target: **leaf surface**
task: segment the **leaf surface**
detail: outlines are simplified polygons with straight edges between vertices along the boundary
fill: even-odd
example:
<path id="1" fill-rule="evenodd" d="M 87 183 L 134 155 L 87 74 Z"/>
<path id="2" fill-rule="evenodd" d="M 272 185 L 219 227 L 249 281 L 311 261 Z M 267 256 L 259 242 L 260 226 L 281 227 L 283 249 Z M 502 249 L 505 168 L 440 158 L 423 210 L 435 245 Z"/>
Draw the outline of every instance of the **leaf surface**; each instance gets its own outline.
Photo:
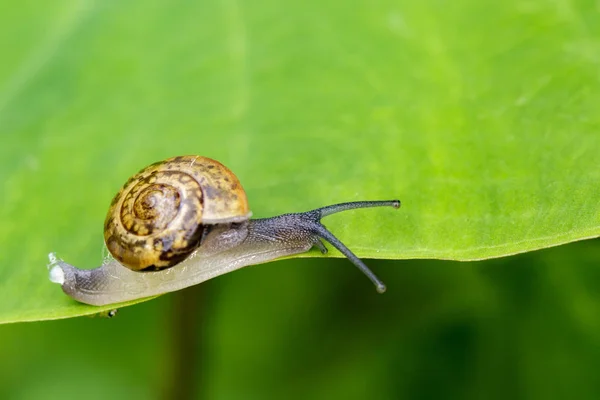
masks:
<path id="1" fill-rule="evenodd" d="M 180 154 L 201 154 L 220 160 L 237 174 L 246 189 L 256 218 L 309 209 L 336 202 L 401 198 L 403 208 L 355 211 L 325 219 L 327 226 L 361 257 L 390 259 L 429 258 L 471 260 L 505 256 L 598 236 L 600 232 L 598 155 L 600 151 L 599 25 L 593 23 L 594 5 L 578 1 L 562 8 L 549 1 L 524 4 L 515 2 L 357 1 L 351 7 L 341 0 L 305 1 L 292 4 L 265 1 L 137 2 L 62 1 L 29 6 L 18 3 L 3 4 L 0 14 L 0 50 L 5 61 L 0 66 L 0 183 L 0 323 L 58 318 L 94 313 L 102 309 L 75 304 L 47 279 L 47 254 L 52 250 L 76 266 L 92 267 L 101 261 L 103 219 L 111 199 L 130 175 L 151 162 Z"/>

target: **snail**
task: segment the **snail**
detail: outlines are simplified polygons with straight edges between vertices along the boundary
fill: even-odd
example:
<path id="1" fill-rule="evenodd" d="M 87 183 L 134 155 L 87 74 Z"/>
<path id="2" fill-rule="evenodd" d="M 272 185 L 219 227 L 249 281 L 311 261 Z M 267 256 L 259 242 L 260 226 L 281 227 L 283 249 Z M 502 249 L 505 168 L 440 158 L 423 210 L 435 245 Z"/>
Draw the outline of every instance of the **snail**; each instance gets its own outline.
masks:
<path id="1" fill-rule="evenodd" d="M 252 219 L 246 195 L 239 180 L 227 167 L 210 158 L 198 156 L 179 156 L 149 165 L 129 179 L 111 202 L 104 226 L 105 245 L 112 256 L 106 258 L 101 266 L 93 269 L 79 269 L 50 254 L 49 275 L 52 282 L 60 284 L 64 292 L 77 301 L 98 306 L 118 303 L 175 291 L 244 267 L 307 251 L 316 246 L 322 253 L 328 252 L 322 240 L 334 246 L 362 271 L 374 284 L 378 292 L 383 293 L 386 287 L 369 268 L 320 222 L 323 217 L 343 211 L 360 208 L 387 206 L 400 208 L 400 200 L 351 202 L 332 205 L 300 213 L 291 213 L 263 219 Z"/>

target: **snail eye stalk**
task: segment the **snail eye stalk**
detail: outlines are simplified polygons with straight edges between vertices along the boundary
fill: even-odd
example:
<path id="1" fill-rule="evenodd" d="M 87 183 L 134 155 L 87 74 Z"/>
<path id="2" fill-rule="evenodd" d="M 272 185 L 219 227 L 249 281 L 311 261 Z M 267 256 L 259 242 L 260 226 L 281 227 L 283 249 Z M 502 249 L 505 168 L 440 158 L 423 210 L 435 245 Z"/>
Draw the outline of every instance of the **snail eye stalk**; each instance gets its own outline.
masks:
<path id="1" fill-rule="evenodd" d="M 365 263 L 361 260 L 319 222 L 315 233 L 335 247 L 366 275 L 374 284 L 378 293 L 383 293 L 387 290 L 384 283 L 367 267 Z M 323 207 L 318 209 L 322 217 L 348 210 L 360 208 L 379 207 L 386 207 L 390 206 L 396 209 L 400 208 L 401 204 L 400 200 L 392 200 L 390 201 L 369 201 L 344 203 Z"/>
<path id="2" fill-rule="evenodd" d="M 351 202 L 343 203 L 327 206 L 304 213 L 296 214 L 305 220 L 306 229 L 310 230 L 313 234 L 328 242 L 338 250 L 372 281 L 376 288 L 377 292 L 382 293 L 386 292 L 386 286 L 370 269 L 363 261 L 359 258 L 320 222 L 321 218 L 337 213 L 349 210 L 361 208 L 380 207 L 392 207 L 398 209 L 401 204 L 400 200 L 391 200 L 387 201 L 371 201 Z M 321 250 L 323 253 L 323 249 L 317 245 Z"/>

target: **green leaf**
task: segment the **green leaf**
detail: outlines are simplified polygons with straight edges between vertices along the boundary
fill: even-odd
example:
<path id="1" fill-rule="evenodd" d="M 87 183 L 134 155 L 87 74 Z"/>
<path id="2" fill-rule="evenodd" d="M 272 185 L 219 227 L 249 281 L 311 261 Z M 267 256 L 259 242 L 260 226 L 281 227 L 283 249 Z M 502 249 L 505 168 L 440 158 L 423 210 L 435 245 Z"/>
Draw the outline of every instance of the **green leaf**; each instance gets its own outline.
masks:
<path id="1" fill-rule="evenodd" d="M 423 258 L 470 260 L 504 256 L 598 236 L 600 231 L 598 155 L 600 151 L 599 25 L 594 23 L 595 5 L 581 1 L 559 7 L 553 2 L 522 3 L 469 1 L 377 2 L 307 1 L 292 3 L 213 1 L 194 2 L 74 2 L 65 0 L 31 6 L 19 3 L 0 4 L 0 50 L 4 60 L 0 68 L 0 183 L 0 322 L 62 318 L 98 312 L 103 309 L 76 304 L 47 280 L 47 254 L 52 250 L 74 265 L 89 268 L 101 262 L 102 224 L 110 200 L 127 177 L 145 165 L 173 155 L 195 153 L 218 159 L 235 171 L 246 188 L 255 217 L 304 210 L 340 201 L 401 198 L 402 210 L 365 210 L 329 217 L 325 223 L 361 257 L 394 259 Z"/>

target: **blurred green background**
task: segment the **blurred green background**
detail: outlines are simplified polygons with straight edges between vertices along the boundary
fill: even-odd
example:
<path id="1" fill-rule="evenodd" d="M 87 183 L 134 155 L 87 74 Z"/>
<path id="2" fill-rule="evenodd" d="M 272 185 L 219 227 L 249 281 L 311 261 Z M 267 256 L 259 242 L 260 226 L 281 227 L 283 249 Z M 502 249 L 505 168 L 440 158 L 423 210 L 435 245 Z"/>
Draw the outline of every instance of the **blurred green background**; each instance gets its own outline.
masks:
<path id="1" fill-rule="evenodd" d="M 438 261 L 373 261 L 369 262 L 386 280 L 389 292 L 379 296 L 346 260 L 288 260 L 240 270 L 186 291 L 123 309 L 112 319 L 86 318 L 0 326 L 0 397 L 13 399 L 50 398 L 175 398 L 186 392 L 193 398 L 239 399 L 371 399 L 597 399 L 600 392 L 600 316 L 597 309 L 600 301 L 600 249 L 597 242 L 584 242 L 503 259 L 469 263 Z"/>
<path id="2" fill-rule="evenodd" d="M 0 5 L 0 322 L 61 318 L 92 313 L 97 309 L 73 302 L 47 281 L 47 253 L 54 250 L 74 265 L 90 267 L 100 262 L 102 222 L 110 199 L 129 175 L 146 164 L 174 155 L 195 153 L 216 158 L 231 168 L 244 184 L 256 217 L 308 209 L 339 201 L 402 198 L 403 209 L 353 212 L 326 220 L 327 226 L 363 258 L 368 264 L 389 286 L 386 295 L 379 295 L 348 261 L 329 258 L 292 259 L 244 269 L 177 293 L 122 309 L 114 319 L 88 318 L 0 325 L 0 399 L 92 398 L 343 399 L 598 399 L 600 355 L 600 247 L 595 240 L 486 261 L 397 260 L 420 258 L 467 260 L 506 256 L 600 235 L 598 155 L 600 151 L 600 13 L 594 1 L 349 1 L 175 1 L 7 0 Z"/>

